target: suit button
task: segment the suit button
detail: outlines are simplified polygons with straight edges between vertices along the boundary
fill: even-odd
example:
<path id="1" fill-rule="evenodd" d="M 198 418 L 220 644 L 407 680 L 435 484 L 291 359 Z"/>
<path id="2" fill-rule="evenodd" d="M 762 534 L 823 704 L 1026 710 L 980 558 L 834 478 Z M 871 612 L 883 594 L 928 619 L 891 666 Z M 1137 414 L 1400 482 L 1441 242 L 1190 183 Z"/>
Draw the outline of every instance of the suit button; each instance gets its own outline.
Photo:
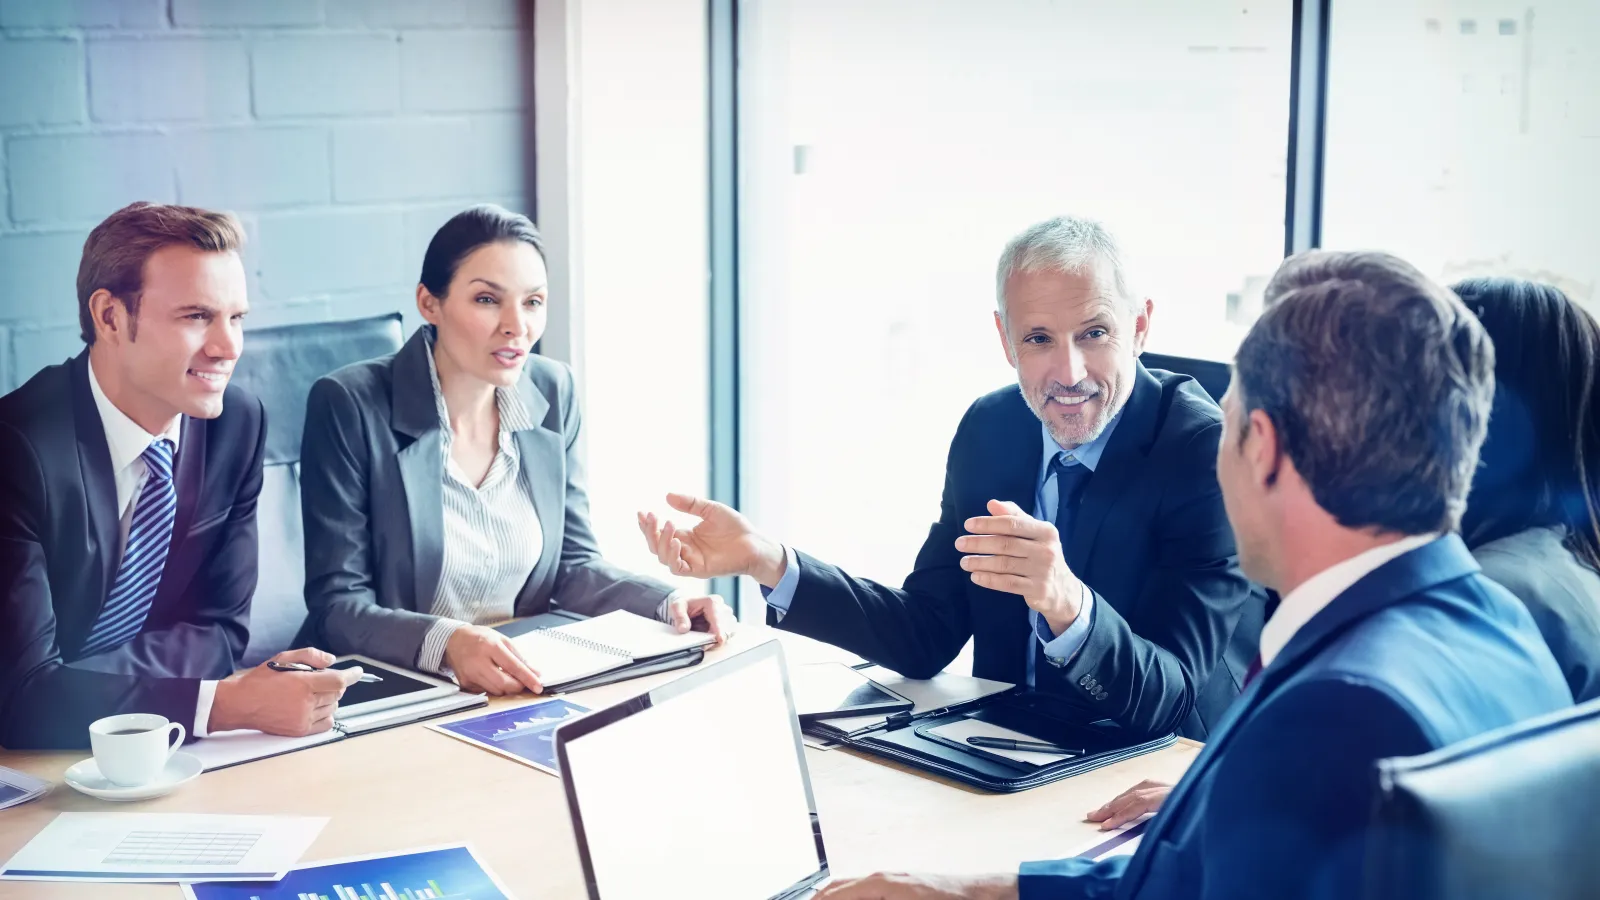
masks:
<path id="1" fill-rule="evenodd" d="M 1087 686 L 1091 680 L 1090 676 L 1086 675 L 1081 677 L 1079 683 L 1080 686 Z"/>
<path id="2" fill-rule="evenodd" d="M 1098 701 L 1106 699 L 1107 693 L 1101 690 L 1094 698 Z"/>

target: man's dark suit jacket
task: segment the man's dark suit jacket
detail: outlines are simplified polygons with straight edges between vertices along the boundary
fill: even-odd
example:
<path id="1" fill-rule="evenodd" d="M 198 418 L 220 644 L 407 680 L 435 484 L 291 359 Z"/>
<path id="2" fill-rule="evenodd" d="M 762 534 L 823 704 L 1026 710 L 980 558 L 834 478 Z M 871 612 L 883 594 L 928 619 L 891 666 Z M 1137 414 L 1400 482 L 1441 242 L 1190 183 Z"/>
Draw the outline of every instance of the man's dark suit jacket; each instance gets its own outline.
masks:
<path id="1" fill-rule="evenodd" d="M 1363 851 L 1370 841 L 1399 840 L 1367 833 L 1377 787 L 1376 760 L 1421 754 L 1572 704 L 1570 690 L 1527 610 L 1505 589 L 1484 577 L 1459 537 L 1450 535 L 1403 554 L 1366 575 L 1313 616 L 1244 692 L 1152 820 L 1135 854 L 1097 862 L 1078 858 L 1022 865 L 1019 886 L 1020 900 L 1232 900 L 1236 898 L 1337 900 L 1363 896 Z"/>
<path id="2" fill-rule="evenodd" d="M 246 647 L 248 610 L 257 579 L 256 505 L 262 482 L 264 415 L 260 402 L 238 388 L 226 388 L 223 413 L 213 420 L 184 419 L 175 473 L 178 501 L 171 548 L 143 631 L 127 644 L 88 658 L 80 652 L 107 598 L 119 564 L 120 519 L 107 439 L 90 389 L 87 350 L 71 361 L 47 368 L 0 401 L 0 589 L 6 593 L 0 631 L 0 745 L 10 749 L 86 746 L 88 724 L 103 716 L 135 712 L 157 713 L 192 728 L 200 680 L 230 675 Z"/>
<path id="3" fill-rule="evenodd" d="M 1036 656 L 1036 689 L 1071 697 L 1094 719 L 1111 719 L 1137 737 L 1180 732 L 1202 740 L 1235 696 L 1259 644 L 1265 596 L 1242 576 L 1214 470 L 1222 419 L 1218 406 L 1189 378 L 1140 366 L 1128 401 L 1096 469 L 1084 487 L 1063 548 L 1068 565 L 1096 595 L 1093 624 L 1078 656 L 1059 669 L 1047 661 L 1031 631 L 1028 608 L 1020 596 L 974 586 L 954 545 L 969 517 L 985 515 L 989 499 L 1010 500 L 1031 514 L 1044 453 L 1039 422 L 1015 385 L 981 397 L 966 413 L 951 444 L 940 514 L 901 590 L 860 579 L 802 553 L 795 597 L 778 626 L 836 645 L 911 677 L 931 677 L 954 659 L 970 636 L 974 639 L 974 676 L 1024 684 L 1028 647 Z"/>

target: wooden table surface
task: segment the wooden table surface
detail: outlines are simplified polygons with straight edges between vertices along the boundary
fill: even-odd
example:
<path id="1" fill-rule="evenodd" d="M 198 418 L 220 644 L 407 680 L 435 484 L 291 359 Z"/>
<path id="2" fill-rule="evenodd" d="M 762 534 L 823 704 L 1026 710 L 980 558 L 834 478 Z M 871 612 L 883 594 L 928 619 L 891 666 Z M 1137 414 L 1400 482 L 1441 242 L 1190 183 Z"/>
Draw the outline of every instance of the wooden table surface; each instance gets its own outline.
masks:
<path id="1" fill-rule="evenodd" d="M 135 803 L 107 803 L 78 793 L 60 781 L 64 770 L 88 752 L 0 752 L 0 764 L 54 782 L 56 786 L 42 799 L 0 812 L 0 860 L 7 859 L 61 811 L 108 811 L 320 815 L 331 819 L 304 857 L 306 861 L 396 851 L 448 842 L 469 841 L 485 864 L 522 900 L 584 897 L 582 874 L 561 784 L 549 775 L 414 724 L 203 774 L 167 797 Z M 1145 777 L 1175 781 L 1194 759 L 1200 744 L 1184 740 L 1166 749 L 1021 793 L 995 796 L 850 750 L 805 750 L 831 868 L 839 876 L 881 869 L 968 872 L 1013 870 L 1020 860 L 1059 857 L 1093 840 L 1098 827 L 1083 821 L 1084 813 Z M 77 898 L 88 890 L 103 898 L 172 898 L 182 895 L 175 885 L 96 885 L 0 881 L 0 898 Z M 760 626 L 745 625 L 728 646 L 708 653 L 705 665 L 775 637 L 783 642 L 790 665 L 845 658 L 841 650 Z M 591 709 L 609 705 L 691 670 L 681 670 L 567 695 Z M 492 700 L 490 709 L 526 704 L 536 698 L 525 696 Z M 454 717 L 482 715 L 483 707 Z"/>

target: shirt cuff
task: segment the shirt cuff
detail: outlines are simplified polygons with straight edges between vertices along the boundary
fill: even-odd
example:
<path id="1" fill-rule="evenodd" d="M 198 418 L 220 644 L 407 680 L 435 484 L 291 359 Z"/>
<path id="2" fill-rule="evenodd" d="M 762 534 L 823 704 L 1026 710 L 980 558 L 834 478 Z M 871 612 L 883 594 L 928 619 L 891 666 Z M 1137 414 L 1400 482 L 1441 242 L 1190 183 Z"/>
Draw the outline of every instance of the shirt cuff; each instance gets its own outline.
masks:
<path id="1" fill-rule="evenodd" d="M 218 682 L 214 680 L 200 680 L 199 685 L 195 718 L 190 734 L 196 739 L 209 737 L 209 721 Z"/>
<path id="2" fill-rule="evenodd" d="M 421 671 L 448 676 L 453 675 L 444 664 L 444 653 L 449 639 L 459 628 L 466 627 L 468 622 L 442 617 L 434 622 L 426 633 L 417 660 L 417 667 Z"/>
<path id="3" fill-rule="evenodd" d="M 767 605 L 775 612 L 775 620 L 780 622 L 789 610 L 798 584 L 799 572 L 798 557 L 792 549 L 785 544 L 784 548 L 786 563 L 785 570 L 778 583 L 772 588 L 760 587 Z"/>
<path id="4" fill-rule="evenodd" d="M 1082 600 L 1078 617 L 1058 636 L 1053 636 L 1047 622 L 1041 614 L 1033 612 L 1035 633 L 1041 644 L 1047 661 L 1054 666 L 1061 667 L 1069 663 L 1086 642 L 1092 623 L 1094 608 L 1095 594 L 1080 582 Z"/>
<path id="5" fill-rule="evenodd" d="M 669 610 L 672 602 L 685 596 L 689 593 L 681 588 L 673 591 L 659 603 L 658 607 L 655 614 L 657 620 L 668 624 L 672 624 L 672 622 Z"/>

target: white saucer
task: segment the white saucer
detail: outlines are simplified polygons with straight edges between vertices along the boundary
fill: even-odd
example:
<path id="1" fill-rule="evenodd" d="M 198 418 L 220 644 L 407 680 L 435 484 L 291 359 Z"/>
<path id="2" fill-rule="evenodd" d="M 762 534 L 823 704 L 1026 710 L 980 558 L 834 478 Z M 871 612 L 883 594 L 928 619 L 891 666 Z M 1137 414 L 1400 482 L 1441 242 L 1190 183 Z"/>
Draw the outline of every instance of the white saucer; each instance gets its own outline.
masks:
<path id="1" fill-rule="evenodd" d="M 193 755 L 179 750 L 169 760 L 166 766 L 154 781 L 144 785 L 133 787 L 118 786 L 106 779 L 100 771 L 93 757 L 80 761 L 65 771 L 64 780 L 68 785 L 82 793 L 107 801 L 132 801 L 150 799 L 163 796 L 200 774 L 203 768 L 201 761 Z"/>

